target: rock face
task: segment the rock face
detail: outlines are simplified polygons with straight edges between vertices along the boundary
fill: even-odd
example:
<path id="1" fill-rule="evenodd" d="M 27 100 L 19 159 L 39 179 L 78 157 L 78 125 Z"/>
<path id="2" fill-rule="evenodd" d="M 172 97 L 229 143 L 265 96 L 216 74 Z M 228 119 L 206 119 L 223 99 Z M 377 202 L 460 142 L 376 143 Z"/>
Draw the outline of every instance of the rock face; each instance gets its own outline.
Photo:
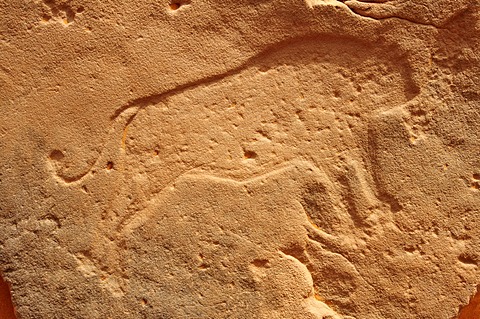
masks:
<path id="1" fill-rule="evenodd" d="M 171 2 L 160 0 L 110 1 L 78 0 L 0 0 L 0 89 L 0 272 L 9 285 L 1 283 L 0 316 L 11 318 L 9 286 L 17 318 L 337 318 L 380 319 L 392 318 L 478 319 L 480 271 L 480 6 L 477 0 L 379 0 L 365 1 L 307 0 L 198 0 Z"/>

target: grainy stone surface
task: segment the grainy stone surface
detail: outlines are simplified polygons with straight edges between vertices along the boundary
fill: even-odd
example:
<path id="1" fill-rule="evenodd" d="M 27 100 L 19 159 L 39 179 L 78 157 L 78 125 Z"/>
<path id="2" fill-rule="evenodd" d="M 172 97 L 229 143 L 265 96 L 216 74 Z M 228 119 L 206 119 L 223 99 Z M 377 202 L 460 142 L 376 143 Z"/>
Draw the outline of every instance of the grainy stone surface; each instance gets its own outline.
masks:
<path id="1" fill-rule="evenodd" d="M 80 0 L 0 0 L 0 272 L 10 285 L 17 318 L 356 318 L 360 319 L 391 318 L 479 319 L 479 295 L 474 295 L 480 280 L 480 85 L 479 4 L 477 0 L 347 0 L 180 0 L 176 3 L 162 0 L 108 1 Z M 0 303 L 10 303 L 6 292 Z"/>

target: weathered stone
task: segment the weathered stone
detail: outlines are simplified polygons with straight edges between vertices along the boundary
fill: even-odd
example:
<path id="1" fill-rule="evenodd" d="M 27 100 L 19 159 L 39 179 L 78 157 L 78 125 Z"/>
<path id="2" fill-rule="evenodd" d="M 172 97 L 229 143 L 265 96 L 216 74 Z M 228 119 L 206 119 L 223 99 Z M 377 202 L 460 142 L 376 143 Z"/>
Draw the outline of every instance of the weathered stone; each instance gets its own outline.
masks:
<path id="1" fill-rule="evenodd" d="M 478 319 L 478 295 L 474 294 L 480 281 L 480 91 L 479 0 L 346 0 L 225 0 L 183 1 L 4 0 L 0 2 L 1 20 L 0 89 L 2 112 L 0 120 L 0 270 L 8 284 L 0 284 L 0 314 L 9 319 L 10 289 L 18 318 L 405 318 Z"/>

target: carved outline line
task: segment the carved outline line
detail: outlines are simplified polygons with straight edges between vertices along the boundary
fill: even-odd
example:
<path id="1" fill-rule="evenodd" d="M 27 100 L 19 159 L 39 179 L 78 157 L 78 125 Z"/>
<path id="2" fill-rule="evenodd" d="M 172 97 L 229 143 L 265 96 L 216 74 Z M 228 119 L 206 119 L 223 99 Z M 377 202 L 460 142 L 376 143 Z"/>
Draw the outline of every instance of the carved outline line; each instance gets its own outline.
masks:
<path id="1" fill-rule="evenodd" d="M 123 126 L 123 130 L 131 123 L 142 110 L 149 106 L 165 101 L 170 97 L 199 87 L 214 84 L 231 76 L 237 75 L 243 71 L 253 68 L 261 66 L 265 57 L 289 47 L 293 44 L 316 42 L 321 45 L 321 41 L 333 43 L 343 41 L 344 44 L 346 41 L 368 46 L 373 44 L 351 36 L 336 36 L 326 33 L 319 33 L 313 32 L 308 35 L 290 38 L 273 44 L 269 46 L 264 50 L 248 59 L 238 66 L 225 72 L 205 77 L 198 80 L 179 85 L 166 91 L 138 98 L 131 101 L 117 109 L 110 118 L 111 122 L 111 126 L 106 135 L 109 136 L 115 131 L 115 127 L 120 119 L 127 117 Z M 50 165 L 50 169 L 54 174 L 56 179 L 67 185 L 81 183 L 85 178 L 91 174 L 98 165 L 110 140 L 106 137 L 96 159 L 86 172 L 70 177 L 62 175 L 55 169 L 56 165 Z M 393 64 L 408 64 L 408 69 L 399 71 L 400 75 L 405 79 L 405 86 L 408 88 L 415 88 L 415 91 L 420 91 L 417 85 L 413 80 L 412 75 L 415 71 L 411 68 L 406 59 L 402 59 L 400 63 L 396 62 Z M 412 100 L 418 93 L 413 97 L 409 99 Z M 390 59 L 387 56 L 386 60 Z"/>

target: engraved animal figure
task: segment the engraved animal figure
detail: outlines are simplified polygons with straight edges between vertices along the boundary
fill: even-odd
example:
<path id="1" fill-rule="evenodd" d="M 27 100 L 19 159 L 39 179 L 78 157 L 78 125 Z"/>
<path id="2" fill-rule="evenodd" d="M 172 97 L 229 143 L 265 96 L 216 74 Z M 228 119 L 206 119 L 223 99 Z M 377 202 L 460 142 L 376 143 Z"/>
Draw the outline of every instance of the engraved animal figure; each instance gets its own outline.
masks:
<path id="1" fill-rule="evenodd" d="M 329 197 L 333 187 L 324 174 L 307 162 L 297 161 L 277 167 L 270 172 L 241 181 L 194 172 L 183 175 L 156 196 L 147 207 L 136 215 L 126 226 L 124 235 L 126 248 L 124 259 L 128 261 L 128 283 L 125 288 L 131 291 L 142 291 L 155 311 L 168 313 L 177 318 L 194 316 L 200 318 L 248 317 L 269 318 L 344 318 L 324 303 L 328 298 L 321 293 L 326 282 L 317 281 L 325 274 L 343 279 L 337 290 L 337 299 L 346 301 L 353 292 L 360 292 L 368 286 L 354 266 L 341 252 L 345 253 L 353 243 L 350 238 L 333 236 L 320 229 L 309 216 L 307 212 L 312 204 L 328 206 L 339 222 L 329 225 L 334 228 L 352 227 L 352 223 L 344 213 L 335 209 L 335 199 Z M 172 309 L 170 305 L 181 303 L 189 304 L 189 300 L 195 300 L 198 295 L 202 296 L 202 306 L 194 311 L 183 307 Z M 318 202 L 310 196 L 313 188 L 320 192 Z M 161 284 L 161 292 L 154 288 Z M 183 286 L 181 295 L 176 291 Z M 148 251 L 141 247 L 151 247 Z M 340 291 L 348 286 L 348 291 Z"/>
<path id="2" fill-rule="evenodd" d="M 239 274 L 247 271 L 249 280 L 264 276 L 272 280 L 258 280 L 258 285 L 270 285 L 287 268 L 303 278 L 292 297 L 304 290 L 306 301 L 276 298 L 306 310 L 305 317 L 321 318 L 320 313 L 331 311 L 322 300 L 340 307 L 348 314 L 355 314 L 355 296 L 372 289 L 356 268 L 355 263 L 346 257 L 365 248 L 364 236 L 378 236 L 384 226 L 377 222 L 381 211 L 390 207 L 377 199 L 369 175 L 362 163 L 365 150 L 361 147 L 370 113 L 379 111 L 378 106 L 401 105 L 415 96 L 418 91 L 410 77 L 408 68 L 400 58 L 383 55 L 369 44 L 353 40 L 319 36 L 291 41 L 258 57 L 248 68 L 218 80 L 191 87 L 151 104 L 130 108 L 120 115 L 113 129 L 114 134 L 99 161 L 89 179 L 74 180 L 73 185 L 85 183 L 103 183 L 107 177 L 116 188 L 110 208 L 98 223 L 98 235 L 114 233 L 106 244 L 93 243 L 90 258 L 79 255 L 83 263 L 99 268 L 99 275 L 107 277 L 104 285 L 121 299 L 125 290 L 134 291 L 146 283 L 140 278 L 150 278 L 153 285 L 167 285 L 170 278 L 187 283 L 191 276 L 203 276 L 200 270 L 185 272 L 192 267 L 192 261 L 210 259 L 208 251 L 220 244 L 206 245 L 196 258 L 180 261 L 182 248 L 202 241 L 201 228 L 216 219 L 219 228 L 227 233 L 227 242 L 235 238 L 258 244 L 256 254 L 266 254 L 246 264 L 241 262 L 248 255 L 236 244 L 227 251 L 220 246 L 222 255 L 233 255 L 239 263 Z M 199 191 L 189 206 L 176 207 L 174 203 L 182 203 L 188 189 Z M 232 293 L 254 293 L 251 286 L 238 283 L 233 284 Z M 175 242 L 165 229 L 179 230 L 186 241 Z M 243 237 L 231 223 L 251 232 Z M 162 262 L 149 263 L 147 256 L 159 256 Z M 185 289 L 187 299 L 196 290 L 188 285 Z M 219 229 L 215 228 L 207 241 L 215 241 L 216 233 Z M 268 238 L 264 248 L 256 236 Z M 167 270 L 174 268 L 181 273 L 169 276 Z M 152 301 L 167 298 L 147 294 Z M 156 249 L 141 252 L 144 244 Z M 107 263 L 97 256 L 111 255 Z M 176 225 L 179 218 L 192 221 Z M 208 304 L 217 299 L 212 296 L 204 300 Z M 283 218 L 273 218 L 281 209 Z M 256 213 L 259 222 L 250 223 Z M 217 189 L 217 193 L 210 195 L 208 189 Z M 250 188 L 258 190 L 246 197 Z M 242 199 L 230 209 L 237 197 Z M 155 277 L 154 272 L 168 277 Z M 184 310 L 163 309 L 167 312 Z M 265 293 L 257 300 L 265 300 Z M 273 309 L 266 316 L 272 317 Z M 217 202 L 224 197 L 229 200 Z"/>
<path id="3" fill-rule="evenodd" d="M 214 277 L 212 285 L 221 284 L 226 293 L 251 295 L 262 302 L 281 300 L 306 317 L 320 318 L 327 313 L 335 314 L 325 303 L 333 304 L 347 314 L 360 313 L 355 295 L 371 293 L 372 305 L 381 295 L 381 289 L 362 275 L 364 271 L 356 267 L 358 261 L 347 257 L 373 253 L 366 248 L 367 241 L 379 241 L 383 232 L 395 232 L 387 212 L 399 208 L 391 198 L 375 189 L 375 181 L 365 165 L 369 160 L 365 146 L 369 116 L 411 101 L 420 91 L 413 80 L 410 65 L 401 57 L 367 43 L 346 38 L 317 35 L 289 40 L 274 45 L 236 70 L 122 107 L 115 113 L 110 137 L 98 159 L 86 174 L 71 179 L 62 174 L 61 157 L 52 157 L 51 165 L 59 180 L 75 187 L 83 187 L 100 182 L 107 177 L 115 188 L 115 195 L 110 208 L 98 223 L 97 234 L 114 233 L 106 244 L 94 243 L 88 255 L 78 257 L 86 271 L 106 277 L 105 286 L 120 299 L 126 290 L 144 291 L 156 310 L 171 314 L 191 308 L 171 309 L 168 302 L 161 304 L 169 296 L 147 293 L 144 279 L 152 283 L 151 290 L 162 284 L 173 299 L 179 297 L 173 292 L 174 279 L 184 283 L 185 298 L 190 299 L 195 292 L 204 297 L 202 308 L 217 314 L 230 309 L 253 312 L 261 307 L 230 306 L 229 301 L 208 294 L 208 288 L 196 288 L 190 279 L 200 280 L 209 274 L 222 273 L 225 278 Z M 274 278 L 297 273 L 299 285 L 292 289 L 292 298 L 259 296 L 254 287 L 263 287 L 265 292 L 277 290 L 268 285 L 282 284 Z M 269 228 L 277 207 L 285 208 L 276 233 Z M 239 282 L 221 267 L 228 268 L 229 261 L 238 273 L 249 274 Z M 201 227 L 208 227 L 217 214 L 219 219 L 208 235 L 202 235 Z M 199 254 L 193 257 L 183 250 L 183 246 L 198 247 Z M 245 233 L 251 223 L 256 217 L 262 226 Z M 215 205 L 216 199 L 229 195 L 231 202 Z M 180 197 L 193 201 L 179 209 Z M 169 236 L 168 229 L 177 229 L 182 235 Z M 275 317 L 275 309 L 268 309 L 264 317 Z M 247 253 L 234 239 L 252 248 Z M 107 263 L 97 256 L 113 255 Z M 141 251 L 146 242 L 155 250 Z M 244 257 L 258 254 L 258 258 L 247 261 Z M 221 260 L 217 256 L 231 256 L 232 260 Z M 261 213 L 254 215 L 255 206 L 261 208 Z M 291 229 L 298 235 L 288 239 Z M 248 189 L 258 189 L 257 193 L 248 194 Z M 184 195 L 195 190 L 199 195 Z M 271 198 L 264 198 L 265 193 L 275 195 Z M 262 242 L 257 236 L 269 239 Z M 253 207 L 245 206 L 251 200 Z"/>

